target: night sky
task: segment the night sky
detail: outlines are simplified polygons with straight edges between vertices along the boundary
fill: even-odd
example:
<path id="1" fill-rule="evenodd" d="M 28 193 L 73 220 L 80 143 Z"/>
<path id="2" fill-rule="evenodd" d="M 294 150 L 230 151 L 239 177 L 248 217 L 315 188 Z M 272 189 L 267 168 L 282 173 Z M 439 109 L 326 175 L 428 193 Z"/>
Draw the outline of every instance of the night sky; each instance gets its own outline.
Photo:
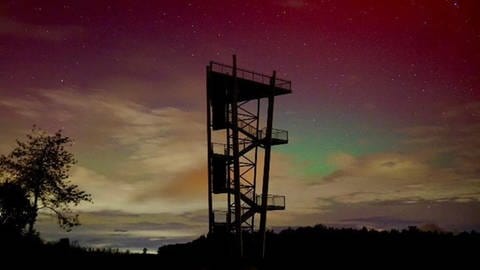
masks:
<path id="1" fill-rule="evenodd" d="M 0 153 L 6 154 L 35 124 L 51 132 L 61 128 L 76 141 L 73 150 L 79 162 L 72 172 L 72 181 L 93 195 L 94 204 L 80 204 L 82 226 L 67 234 L 56 227 L 55 220 L 45 214 L 41 217 L 39 229 L 44 238 L 70 237 L 84 245 L 136 249 L 190 240 L 207 232 L 207 204 L 205 104 L 205 67 L 210 60 L 231 64 L 232 54 L 237 54 L 238 66 L 269 74 L 275 69 L 279 77 L 292 81 L 293 94 L 277 98 L 274 127 L 289 130 L 290 144 L 273 148 L 271 192 L 287 196 L 287 210 L 269 214 L 269 228 L 322 224 L 340 227 L 401 228 L 412 225 L 456 231 L 480 229 L 480 3 L 474 0 L 316 1 L 289 0 L 283 1 L 142 1 L 16 1 L 0 2 Z"/>

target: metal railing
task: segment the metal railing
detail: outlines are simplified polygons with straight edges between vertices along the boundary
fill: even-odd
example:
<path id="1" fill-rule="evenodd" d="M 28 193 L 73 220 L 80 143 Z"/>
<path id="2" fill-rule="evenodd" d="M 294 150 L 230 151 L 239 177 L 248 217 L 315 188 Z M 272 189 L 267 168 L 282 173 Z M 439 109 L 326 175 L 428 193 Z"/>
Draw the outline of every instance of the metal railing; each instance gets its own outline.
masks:
<path id="1" fill-rule="evenodd" d="M 279 129 L 272 128 L 272 140 L 277 140 L 288 141 L 288 131 Z M 259 133 L 258 138 L 260 139 L 264 139 L 266 136 L 266 128 L 259 130 Z"/>
<path id="2" fill-rule="evenodd" d="M 219 143 L 212 143 L 212 147 L 214 155 L 215 154 L 220 154 L 228 156 L 229 152 L 228 149 L 227 144 Z M 251 141 L 244 139 L 239 139 L 239 150 L 240 152 L 251 144 Z M 233 150 L 231 150 L 230 154 L 232 154 Z"/>
<path id="3" fill-rule="evenodd" d="M 271 76 L 239 68 L 237 68 L 237 77 L 239 78 L 251 80 L 260 83 L 264 84 L 269 85 L 272 78 Z M 211 67 L 212 71 L 229 75 L 233 75 L 233 67 L 225 64 L 215 62 L 211 62 Z M 283 80 L 285 79 L 275 78 L 275 87 L 291 90 L 291 81 Z"/>
<path id="4" fill-rule="evenodd" d="M 257 131 L 257 128 L 241 119 L 239 119 L 238 122 L 238 127 L 242 129 L 246 132 L 259 139 L 264 139 L 266 136 L 266 128 Z M 288 141 L 288 131 L 286 130 L 272 128 L 272 139 L 275 140 Z"/>
<path id="5" fill-rule="evenodd" d="M 238 119 L 238 127 L 248 133 L 255 137 L 257 137 L 257 128 L 254 126 L 241 119 Z"/>
<path id="6" fill-rule="evenodd" d="M 281 208 L 285 208 L 285 196 L 281 195 L 276 195 L 268 194 L 267 197 L 267 207 Z M 262 202 L 262 196 L 261 194 L 257 194 L 256 197 L 256 204 L 260 206 L 261 206 Z"/>

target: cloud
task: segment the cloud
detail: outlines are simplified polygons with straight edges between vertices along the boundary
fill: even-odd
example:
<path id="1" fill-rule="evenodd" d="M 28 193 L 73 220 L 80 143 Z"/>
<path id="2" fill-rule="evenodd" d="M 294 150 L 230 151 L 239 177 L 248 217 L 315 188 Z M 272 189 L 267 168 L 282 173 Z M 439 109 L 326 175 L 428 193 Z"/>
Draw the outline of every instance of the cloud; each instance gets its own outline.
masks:
<path id="1" fill-rule="evenodd" d="M 91 211 L 94 209 L 101 209 L 111 211 L 111 215 L 116 215 L 115 209 L 116 210 L 120 209 L 126 205 L 129 197 L 128 193 L 132 190 L 133 186 L 131 184 L 113 181 L 106 176 L 87 168 L 80 166 L 75 166 L 72 170 L 70 179 L 73 183 L 78 184 L 80 188 L 91 194 L 93 199 L 94 204 L 81 203 L 77 209 Z M 115 193 L 115 197 L 111 195 Z"/>
<path id="2" fill-rule="evenodd" d="M 405 154 L 381 153 L 358 157 L 353 166 L 338 170 L 323 178 L 322 187 L 318 194 L 318 198 L 329 199 L 336 202 L 351 203 L 385 201 L 399 201 L 408 202 L 422 200 L 429 200 L 433 201 L 454 199 L 461 201 L 480 201 L 480 188 L 477 184 L 480 180 L 479 176 L 466 175 L 459 171 L 448 168 L 440 168 L 431 164 L 431 160 L 415 155 L 415 153 Z"/>
<path id="3" fill-rule="evenodd" d="M 81 37 L 85 31 L 82 27 L 73 25 L 69 26 L 61 25 L 39 25 L 26 23 L 4 18 L 0 18 L 0 35 L 6 35 L 15 37 L 19 38 L 23 38 L 57 42 L 67 40 L 67 39 Z"/>
<path id="4" fill-rule="evenodd" d="M 407 127 L 397 130 L 403 137 L 400 142 L 401 150 L 363 155 L 354 157 L 346 153 L 335 153 L 327 160 L 339 169 L 328 175 L 323 177 L 319 184 L 322 188 L 317 195 L 321 203 L 352 203 L 385 202 L 390 201 L 408 203 L 412 203 L 420 201 L 450 201 L 463 202 L 480 201 L 480 170 L 478 166 L 480 162 L 480 138 L 475 135 L 480 133 L 480 126 L 476 121 L 472 121 L 470 117 L 478 117 L 471 111 L 477 109 L 477 103 L 455 106 L 445 111 L 455 111 L 445 118 L 440 115 L 434 125 L 423 125 Z"/>
<path id="5" fill-rule="evenodd" d="M 379 153 L 355 158 L 351 157 L 349 161 L 349 167 L 335 171 L 335 172 L 325 177 L 324 180 L 331 181 L 336 181 L 341 177 L 380 177 L 397 179 L 412 178 L 417 177 L 417 178 L 425 176 L 427 173 L 426 165 L 419 159 L 413 156 L 396 153 Z"/>
<path id="6" fill-rule="evenodd" d="M 355 157 L 351 155 L 346 153 L 339 152 L 331 155 L 329 157 L 327 161 L 330 164 L 336 167 L 337 168 L 346 168 L 352 166 L 355 162 Z"/>
<path id="7" fill-rule="evenodd" d="M 207 163 L 206 160 L 200 164 L 204 166 L 178 173 L 176 177 L 166 185 L 161 185 L 156 188 L 147 190 L 136 197 L 142 201 L 160 196 L 168 198 L 173 198 L 178 199 L 180 198 L 194 200 L 206 200 L 207 192 L 206 183 L 207 185 Z"/>
<path id="8" fill-rule="evenodd" d="M 136 63 L 143 60 L 137 60 L 130 65 L 122 65 L 121 68 L 126 75 L 121 77 L 117 76 L 104 78 L 95 84 L 95 89 L 103 89 L 107 92 L 113 92 L 118 99 L 128 100 L 148 106 L 167 106 L 186 109 L 185 108 L 198 110 L 203 109 L 205 101 L 204 91 L 192 91 L 192 89 L 198 89 L 198 86 L 204 84 L 204 77 L 197 77 L 185 76 L 185 73 L 178 75 L 172 67 L 167 67 L 168 60 L 156 63 L 158 70 L 152 71 L 143 65 Z M 146 79 L 141 74 L 149 72 L 154 73 L 154 79 Z M 136 56 L 130 56 L 124 62 L 129 63 Z M 134 76 L 138 74 L 138 77 Z"/>
<path id="9" fill-rule="evenodd" d="M 76 142 L 73 150 L 80 162 L 72 172 L 72 181 L 93 195 L 94 204 L 82 204 L 79 208 L 84 225 L 75 235 L 91 244 L 111 245 L 117 239 L 123 243 L 137 243 L 135 239 L 178 239 L 191 239 L 206 231 L 206 147 L 204 112 L 197 107 L 175 107 L 169 102 L 154 102 L 146 97 L 138 98 L 124 86 L 124 94 L 117 95 L 112 86 L 121 85 L 121 81 L 104 83 L 103 88 L 81 89 L 76 88 L 50 89 L 37 89 L 27 98 L 4 96 L 0 102 L 0 109 L 16 119 L 16 128 L 25 132 L 34 123 L 53 131 L 63 126 L 67 135 L 72 134 Z M 362 223 L 366 221 L 354 220 L 367 209 L 379 207 L 389 210 L 393 206 L 417 212 L 426 203 L 443 204 L 470 205 L 480 200 L 480 182 L 478 166 L 480 159 L 480 140 L 474 135 L 480 133 L 480 125 L 457 124 L 456 118 L 465 119 L 465 115 L 457 113 L 455 118 L 446 118 L 439 125 L 411 126 L 396 131 L 403 136 L 402 150 L 356 156 L 345 152 L 332 153 L 326 161 L 338 169 L 325 177 L 299 174 L 303 166 L 288 155 L 273 149 L 270 194 L 285 195 L 287 211 L 269 212 L 270 226 L 289 225 L 305 225 L 317 223 L 344 224 Z M 385 217 L 385 221 L 377 220 L 375 227 L 389 223 L 387 219 L 399 216 L 407 221 L 415 220 L 400 211 L 391 214 L 375 210 L 359 217 Z M 449 217 L 439 216 L 429 220 L 421 220 L 422 223 L 442 224 Z M 1 133 L 2 141 L 14 141 L 16 132 Z M 60 235 L 51 223 L 45 232 L 52 237 Z M 144 85 L 132 83 L 140 93 L 148 92 Z M 259 172 L 263 171 L 263 155 L 259 154 Z M 348 206 L 360 206 L 349 213 Z"/>
<path id="10" fill-rule="evenodd" d="M 405 227 L 417 225 L 422 223 L 424 221 L 417 219 L 409 219 L 387 216 L 371 216 L 367 217 L 362 217 L 342 219 L 338 221 L 344 226 L 360 224 L 364 224 L 365 226 L 379 229 L 401 227 L 405 228 Z"/>
<path id="11" fill-rule="evenodd" d="M 27 118 L 33 119 L 38 117 L 38 111 L 41 110 L 42 105 L 35 99 L 28 99 L 30 100 L 15 98 L 9 98 L 11 99 L 6 98 L 8 99 L 0 100 L 0 106 L 2 106 L 7 109 L 13 110 L 20 116 Z"/>
<path id="12" fill-rule="evenodd" d="M 335 227 L 361 228 L 364 226 L 375 229 L 383 230 L 395 228 L 396 229 L 404 229 L 410 226 L 421 226 L 427 224 L 440 224 L 441 227 L 449 231 L 459 232 L 467 230 L 478 230 L 480 227 L 478 216 L 480 209 L 480 202 L 464 202 L 446 201 L 442 202 L 422 201 L 407 204 L 402 201 L 389 201 L 350 203 L 343 203 L 332 201 L 327 208 L 323 207 L 317 211 L 307 212 L 290 212 L 280 219 L 273 213 L 268 215 L 270 219 L 269 224 L 273 223 L 272 217 L 277 225 L 285 227 L 290 226 L 310 226 L 316 224 L 323 224 Z"/>
<path id="13" fill-rule="evenodd" d="M 96 211 L 94 212 L 81 212 L 81 218 L 82 226 L 74 228 L 72 232 L 67 233 L 59 230 L 53 218 L 45 215 L 40 216 L 38 227 L 39 227 L 43 238 L 49 240 L 56 240 L 60 237 L 67 237 L 83 246 L 106 248 L 118 248 L 122 250 L 129 249 L 135 251 L 140 251 L 145 247 L 155 252 L 159 246 L 166 244 L 191 241 L 204 233 L 206 225 L 202 220 L 196 221 L 191 218 L 189 213 L 156 213 L 150 214 L 119 211 Z"/>
<path id="14" fill-rule="evenodd" d="M 480 160 L 480 137 L 476 135 L 480 133 L 480 103 L 474 102 L 461 105 L 454 106 L 445 110 L 447 116 L 441 115 L 437 126 L 431 126 L 427 128 L 423 126 L 414 127 L 401 130 L 407 137 L 403 142 L 407 148 L 416 149 L 415 152 L 419 155 L 429 158 L 431 163 L 436 167 L 448 168 L 458 175 L 459 178 L 469 178 L 478 179 L 480 175 L 480 170 L 478 167 Z"/>
<path id="15" fill-rule="evenodd" d="M 102 91 L 83 90 L 66 88 L 57 90 L 39 90 L 29 97 L 21 99 L 7 96 L 0 102 L 0 107 L 21 116 L 22 121 L 31 125 L 32 121 L 49 130 L 55 130 L 63 126 L 67 135 L 74 134 L 75 143 L 74 150 L 79 161 L 78 165 L 72 173 L 72 179 L 82 187 L 93 193 L 95 208 L 112 210 L 124 208 L 150 212 L 165 209 L 194 209 L 200 207 L 200 201 L 189 201 L 177 204 L 173 202 L 171 197 L 167 200 L 164 191 L 149 197 L 149 202 L 134 203 L 139 195 L 153 188 L 169 187 L 180 191 L 173 181 L 192 170 L 197 170 L 200 164 L 205 164 L 205 127 L 202 113 L 195 111 L 189 111 L 171 107 L 157 107 L 151 108 L 135 102 L 118 98 Z M 176 202 L 181 201 L 179 197 Z"/>
<path id="16" fill-rule="evenodd" d="M 458 106 L 453 106 L 448 108 L 441 113 L 442 118 L 447 119 L 453 119 L 459 121 L 457 120 L 464 119 L 469 119 L 474 118 L 479 119 L 480 117 L 480 102 L 469 102 L 469 103 L 457 105 Z"/>

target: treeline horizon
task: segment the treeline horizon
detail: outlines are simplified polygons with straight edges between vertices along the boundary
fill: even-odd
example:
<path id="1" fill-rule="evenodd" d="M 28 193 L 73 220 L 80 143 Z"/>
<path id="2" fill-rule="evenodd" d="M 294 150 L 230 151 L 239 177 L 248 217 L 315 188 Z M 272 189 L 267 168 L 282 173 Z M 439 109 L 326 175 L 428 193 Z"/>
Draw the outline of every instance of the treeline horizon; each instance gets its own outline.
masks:
<path id="1" fill-rule="evenodd" d="M 437 256 L 441 260 L 462 257 L 477 249 L 480 243 L 480 233 L 475 231 L 457 233 L 438 231 L 422 231 L 414 225 L 402 230 L 395 229 L 382 231 L 370 229 L 338 228 L 317 224 L 318 225 L 285 229 L 279 232 L 267 231 L 266 254 L 264 261 L 258 258 L 259 238 L 257 234 L 244 234 L 244 258 L 238 258 L 235 247 L 234 236 L 230 234 L 221 234 L 203 235 L 191 242 L 180 244 L 172 244 L 159 247 L 156 254 L 149 254 L 133 253 L 113 248 L 103 248 L 99 249 L 72 244 L 68 239 L 62 239 L 57 242 L 45 242 L 37 235 L 14 235 L 0 227 L 0 253 L 9 257 L 13 255 L 20 255 L 25 258 L 40 258 L 47 259 L 62 258 L 81 259 L 82 263 L 91 261 L 105 262 L 117 264 L 130 263 L 140 264 L 159 263 L 188 267 L 197 266 L 201 269 L 220 269 L 224 263 L 235 261 L 241 266 L 250 265 L 276 266 L 280 267 L 291 262 L 306 263 L 314 262 L 320 257 L 330 260 L 335 256 L 342 254 L 359 259 L 361 258 L 369 260 L 378 257 L 391 259 L 401 257 L 405 260 L 423 260 L 432 256 Z"/>

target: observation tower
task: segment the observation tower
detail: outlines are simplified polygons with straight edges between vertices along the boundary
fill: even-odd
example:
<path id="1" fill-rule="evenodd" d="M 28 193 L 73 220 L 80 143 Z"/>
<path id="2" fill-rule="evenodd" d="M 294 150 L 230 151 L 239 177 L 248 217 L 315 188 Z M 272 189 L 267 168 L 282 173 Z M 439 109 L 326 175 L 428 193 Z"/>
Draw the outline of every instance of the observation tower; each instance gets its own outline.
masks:
<path id="1" fill-rule="evenodd" d="M 285 196 L 269 194 L 271 147 L 288 143 L 288 131 L 273 128 L 274 103 L 275 97 L 291 93 L 291 82 L 276 77 L 275 70 L 270 76 L 243 69 L 237 67 L 235 54 L 232 66 L 211 61 L 206 69 L 207 107 L 208 172 L 209 233 L 234 233 L 239 256 L 243 256 L 243 232 L 255 232 L 257 225 L 261 240 L 261 257 L 265 252 L 265 236 L 267 211 L 285 210 Z M 257 214 L 261 215 L 259 222 L 255 218 Z M 264 161 L 259 166 L 259 161 L 262 156 Z"/>

